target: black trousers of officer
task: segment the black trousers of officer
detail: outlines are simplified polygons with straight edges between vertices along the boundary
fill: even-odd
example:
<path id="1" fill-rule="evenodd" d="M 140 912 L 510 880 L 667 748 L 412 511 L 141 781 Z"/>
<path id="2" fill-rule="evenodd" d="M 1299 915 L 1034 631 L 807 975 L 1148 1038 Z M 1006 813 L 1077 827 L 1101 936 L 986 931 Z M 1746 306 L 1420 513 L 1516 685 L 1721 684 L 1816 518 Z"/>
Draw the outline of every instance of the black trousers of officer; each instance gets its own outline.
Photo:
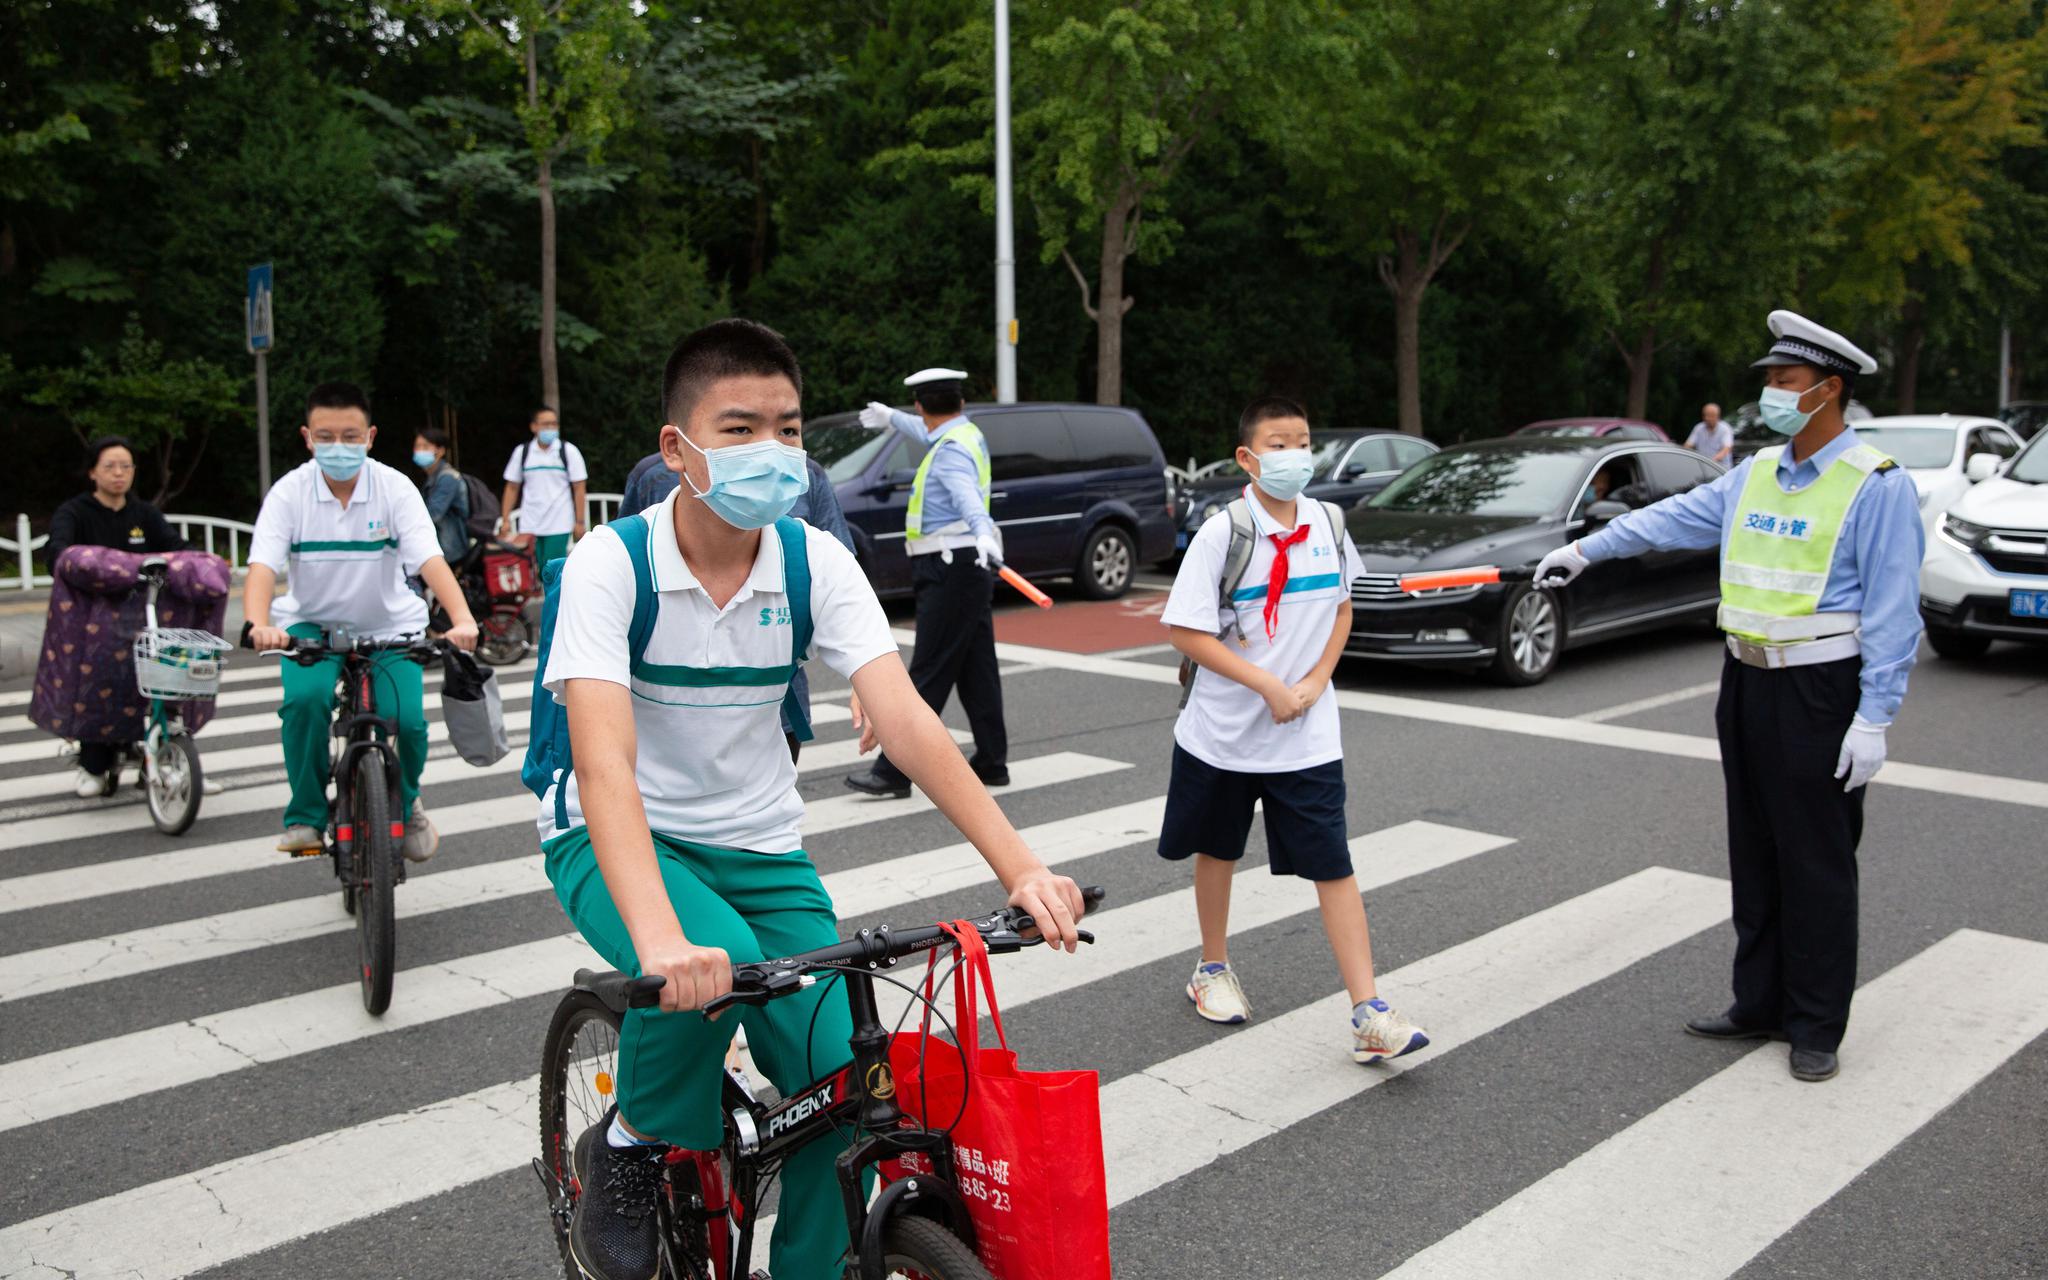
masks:
<path id="1" fill-rule="evenodd" d="M 979 774 L 1006 767 L 1007 741 L 992 616 L 995 573 L 977 566 L 972 550 L 956 549 L 947 565 L 939 552 L 914 556 L 912 574 L 916 602 L 914 651 L 908 673 L 922 698 L 940 714 L 956 686 L 974 738 L 975 750 L 970 762 Z M 899 783 L 907 779 L 884 757 L 877 757 L 874 769 L 877 776 Z"/>
<path id="2" fill-rule="evenodd" d="M 1783 1030 L 1792 1047 L 1835 1052 L 1844 1033 L 1856 980 L 1858 933 L 1858 872 L 1856 853 L 1863 827 L 1865 787 L 1846 793 L 1834 774 L 1841 745 L 1860 699 L 1860 657 L 1777 670 L 1753 668 L 1728 657 L 1725 663 L 1716 715 L 1727 797 L 1733 920 L 1737 937 L 1730 1019 L 1745 1026 Z"/>

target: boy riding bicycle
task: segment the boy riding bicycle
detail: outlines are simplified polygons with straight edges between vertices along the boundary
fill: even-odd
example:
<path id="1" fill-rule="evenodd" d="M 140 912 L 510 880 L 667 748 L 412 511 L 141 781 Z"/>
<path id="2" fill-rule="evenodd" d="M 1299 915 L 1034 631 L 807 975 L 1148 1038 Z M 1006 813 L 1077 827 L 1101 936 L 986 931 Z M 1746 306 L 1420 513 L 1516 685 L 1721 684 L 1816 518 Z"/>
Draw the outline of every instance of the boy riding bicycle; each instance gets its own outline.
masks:
<path id="1" fill-rule="evenodd" d="M 1047 923 L 1048 939 L 1073 951 L 1082 899 L 1072 879 L 1050 873 L 1017 835 L 910 682 L 877 599 L 853 557 L 828 535 L 782 518 L 808 483 L 801 444 L 800 367 L 780 335 L 748 320 L 723 320 L 685 337 L 665 368 L 660 454 L 684 484 L 643 516 L 599 529 L 577 545 L 564 566 L 541 682 L 565 706 L 571 765 L 553 772 L 538 815 L 547 872 L 566 911 L 586 939 L 618 969 L 665 978 L 660 1011 L 632 1010 L 621 1031 L 616 1105 L 576 1143 L 573 1166 L 580 1188 L 569 1245 L 581 1270 L 600 1280 L 645 1280 L 659 1269 L 655 1204 L 667 1145 L 710 1150 L 721 1140 L 720 1071 L 734 1024 L 693 1012 L 730 988 L 732 964 L 797 953 L 839 940 L 834 909 L 800 840 L 803 807 L 779 718 L 794 659 L 793 600 L 807 595 L 816 652 L 852 683 L 880 742 L 983 855 L 1015 904 Z M 834 1164 L 840 1144 L 819 1141 L 788 1158 L 770 1256 L 776 1280 L 835 1280 L 848 1239 Z M 793 1090 L 849 1061 L 850 1015 L 839 984 L 827 983 L 741 1015 L 756 1060 L 780 1090 Z"/>
<path id="2" fill-rule="evenodd" d="M 476 644 L 477 627 L 441 548 L 421 494 L 401 473 L 367 457 L 376 435 L 365 393 L 352 384 L 332 381 L 312 388 L 301 434 L 313 458 L 280 478 L 265 497 L 251 539 L 243 602 L 250 643 L 257 650 L 286 649 L 293 638 L 316 638 L 324 630 L 343 629 L 360 639 L 387 640 L 425 632 L 428 604 L 405 584 L 408 574 L 420 575 L 452 620 L 445 638 L 465 651 Z M 307 666 L 281 663 L 283 747 L 291 795 L 277 849 L 294 853 L 321 849 L 328 816 L 329 743 L 340 656 Z M 401 653 L 378 656 L 377 713 L 397 720 L 405 833 L 400 850 L 409 861 L 424 861 L 433 854 L 438 838 L 417 798 L 427 750 L 422 669 Z M 288 574 L 289 592 L 272 600 L 278 573 Z"/>

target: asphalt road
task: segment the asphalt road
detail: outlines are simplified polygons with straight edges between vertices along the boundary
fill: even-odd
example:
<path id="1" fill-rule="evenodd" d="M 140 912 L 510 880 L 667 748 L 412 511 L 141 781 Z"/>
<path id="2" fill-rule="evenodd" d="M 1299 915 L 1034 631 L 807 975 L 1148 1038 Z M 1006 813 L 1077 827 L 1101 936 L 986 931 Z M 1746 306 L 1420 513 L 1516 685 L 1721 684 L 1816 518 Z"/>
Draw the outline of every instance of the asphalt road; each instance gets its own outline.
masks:
<path id="1" fill-rule="evenodd" d="M 1863 983 L 1839 1080 L 1813 1087 L 1788 1080 L 1782 1046 L 1711 1045 L 1678 1034 L 1684 1017 L 1724 1006 L 1728 955 L 1721 780 L 1710 753 L 1716 641 L 1685 631 L 1572 653 L 1545 686 L 1507 691 L 1459 674 L 1347 663 L 1340 673 L 1351 822 L 1385 995 L 1434 1034 L 1432 1049 L 1391 1069 L 1354 1066 L 1309 888 L 1267 876 L 1259 834 L 1241 872 L 1234 954 L 1258 1015 L 1242 1029 L 1201 1023 L 1180 991 L 1197 952 L 1186 870 L 1156 858 L 1143 802 L 1165 794 L 1176 697 L 1169 654 L 1096 655 L 1005 649 L 1014 786 L 1000 798 L 1015 823 L 1067 841 L 1066 871 L 1112 890 L 1096 952 L 997 959 L 1010 1039 L 1028 1066 L 1094 1068 L 1101 1076 L 1117 1276 L 1229 1280 L 1253 1276 L 2006 1277 L 2048 1273 L 2048 664 L 2042 651 L 2002 647 L 1975 664 L 1923 657 L 1872 796 L 1863 855 Z M 381 1025 L 354 1003 L 352 939 L 321 860 L 287 863 L 267 850 L 279 807 L 272 682 L 262 677 L 200 739 L 229 786 L 186 837 L 158 836 L 128 803 L 73 802 L 16 697 L 0 703 L 0 1152 L 0 1276 L 540 1277 L 559 1273 L 534 1176 L 530 1078 L 561 980 L 498 981 L 500 951 L 530 957 L 567 928 L 533 863 L 532 804 L 512 775 L 435 764 L 425 798 L 454 825 L 437 858 L 402 888 L 398 993 Z M 899 901 L 876 889 L 895 861 L 953 845 L 958 834 L 919 804 L 846 800 L 845 723 L 825 724 L 800 787 L 813 806 L 809 848 L 859 925 L 944 918 L 993 905 L 994 888 L 955 878 Z M 844 687 L 827 673 L 815 681 L 822 706 Z"/>

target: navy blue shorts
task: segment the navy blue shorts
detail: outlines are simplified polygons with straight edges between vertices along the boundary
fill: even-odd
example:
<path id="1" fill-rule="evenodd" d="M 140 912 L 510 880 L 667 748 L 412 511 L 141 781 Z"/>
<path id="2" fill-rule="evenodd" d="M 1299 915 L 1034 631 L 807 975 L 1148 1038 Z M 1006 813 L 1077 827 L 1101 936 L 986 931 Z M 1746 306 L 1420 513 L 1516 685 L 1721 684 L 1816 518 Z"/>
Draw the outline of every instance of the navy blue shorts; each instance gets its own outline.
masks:
<path id="1" fill-rule="evenodd" d="M 1231 862 L 1241 859 L 1246 847 L 1255 805 L 1262 801 L 1271 873 L 1320 881 L 1341 879 L 1353 873 L 1346 832 L 1344 778 L 1341 760 L 1290 772 L 1252 773 L 1220 769 L 1203 762 L 1176 744 L 1158 853 L 1175 861 L 1199 853 Z"/>

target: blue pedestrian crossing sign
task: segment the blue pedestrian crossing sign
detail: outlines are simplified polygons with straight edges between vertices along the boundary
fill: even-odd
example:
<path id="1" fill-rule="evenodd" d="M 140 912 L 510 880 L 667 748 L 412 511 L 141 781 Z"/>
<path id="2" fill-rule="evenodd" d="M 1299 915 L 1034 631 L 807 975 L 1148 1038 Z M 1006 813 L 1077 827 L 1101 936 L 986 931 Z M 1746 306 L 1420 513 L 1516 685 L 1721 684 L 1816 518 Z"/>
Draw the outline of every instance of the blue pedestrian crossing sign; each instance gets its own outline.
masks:
<path id="1" fill-rule="evenodd" d="M 245 316 L 245 330 L 248 351 L 252 353 L 266 352 L 272 348 L 274 341 L 274 322 L 272 304 L 272 264 L 264 263 L 248 268 Z"/>

